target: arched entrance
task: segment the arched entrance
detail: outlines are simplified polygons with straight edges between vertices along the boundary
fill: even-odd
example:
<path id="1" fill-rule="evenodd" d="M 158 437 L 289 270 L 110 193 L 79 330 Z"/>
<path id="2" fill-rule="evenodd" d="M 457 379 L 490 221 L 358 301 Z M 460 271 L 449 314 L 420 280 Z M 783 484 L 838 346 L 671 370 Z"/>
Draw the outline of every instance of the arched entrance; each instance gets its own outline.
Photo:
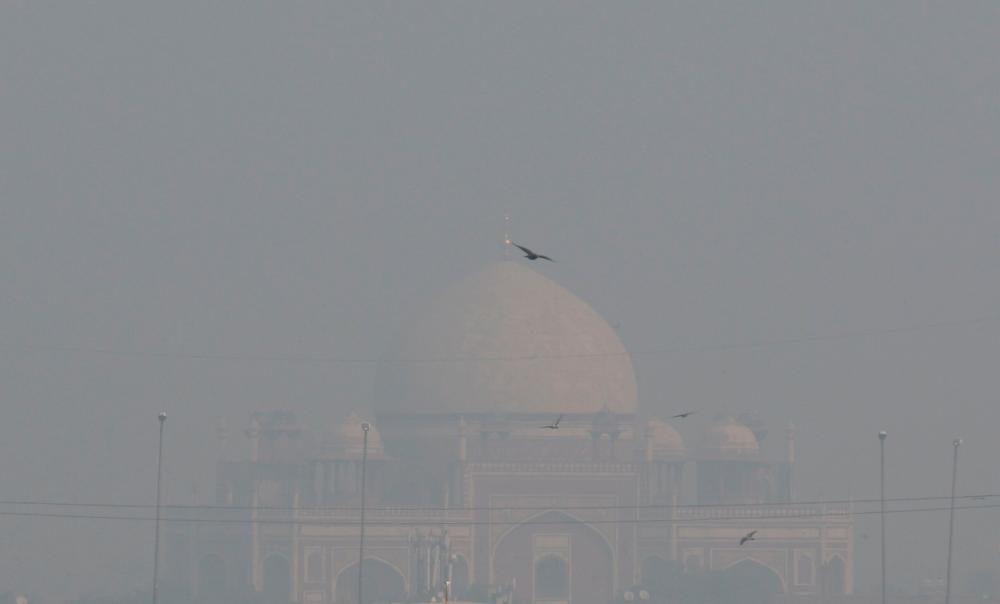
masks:
<path id="1" fill-rule="evenodd" d="M 451 571 L 451 579 L 452 581 L 451 594 L 452 599 L 462 599 L 464 596 L 469 584 L 469 572 L 468 563 L 464 557 L 460 555 L 455 555 L 452 560 Z"/>
<path id="2" fill-rule="evenodd" d="M 671 588 L 676 588 L 675 584 L 680 573 L 679 564 L 669 562 L 660 556 L 654 555 L 643 559 L 641 570 L 641 583 L 659 601 L 665 600 Z"/>
<path id="3" fill-rule="evenodd" d="M 364 604 L 381 604 L 404 601 L 406 597 L 404 577 L 396 568 L 378 559 L 365 557 L 363 578 Z M 335 590 L 335 604 L 358 604 L 357 584 L 358 580 L 358 566 L 356 562 L 341 571 L 337 576 Z"/>
<path id="4" fill-rule="evenodd" d="M 263 592 L 264 604 L 289 604 L 291 600 L 291 579 L 290 564 L 283 555 L 273 554 L 266 557 L 263 564 Z"/>
<path id="5" fill-rule="evenodd" d="M 822 591 L 827 594 L 840 595 L 845 593 L 845 565 L 843 560 L 839 555 L 835 555 L 827 562 L 822 566 Z"/>
<path id="6" fill-rule="evenodd" d="M 534 592 L 536 600 L 556 600 L 563 601 L 569 599 L 569 569 L 565 558 L 554 554 L 547 554 L 535 562 L 534 573 Z"/>
<path id="7" fill-rule="evenodd" d="M 795 567 L 795 583 L 798 585 L 811 586 L 815 584 L 815 566 L 813 562 L 813 558 L 805 553 L 799 553 L 796 558 Z"/>
<path id="8" fill-rule="evenodd" d="M 306 554 L 305 581 L 311 583 L 323 582 L 325 579 L 325 561 L 322 552 L 318 551 L 313 551 Z"/>
<path id="9" fill-rule="evenodd" d="M 227 573 L 225 564 L 222 558 L 215 554 L 208 554 L 201 558 L 198 565 L 198 601 L 202 604 L 224 604 L 226 600 L 227 582 Z"/>
<path id="10" fill-rule="evenodd" d="M 784 592 L 783 582 L 779 575 L 772 569 L 752 559 L 744 559 L 722 571 L 721 592 L 720 600 L 725 604 L 769 604 L 775 596 Z"/>
<path id="11" fill-rule="evenodd" d="M 515 600 L 541 602 L 571 602 L 575 604 L 607 604 L 612 600 L 614 581 L 614 558 L 611 549 L 603 535 L 592 527 L 562 512 L 549 511 L 531 518 L 510 530 L 499 538 L 493 553 L 493 582 L 498 585 L 508 585 L 516 580 Z"/>

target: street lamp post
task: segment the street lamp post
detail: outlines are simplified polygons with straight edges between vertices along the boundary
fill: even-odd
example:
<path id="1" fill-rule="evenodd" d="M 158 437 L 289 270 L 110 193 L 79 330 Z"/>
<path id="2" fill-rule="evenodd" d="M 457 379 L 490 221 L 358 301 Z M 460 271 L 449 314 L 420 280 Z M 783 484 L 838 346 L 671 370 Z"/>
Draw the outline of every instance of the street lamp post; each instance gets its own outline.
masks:
<path id="1" fill-rule="evenodd" d="M 165 412 L 161 412 L 158 417 L 159 423 L 159 440 L 157 462 L 156 493 L 155 516 L 154 546 L 152 598 L 153 604 L 157 604 L 158 600 L 158 586 L 159 546 L 161 507 L 161 486 L 162 464 L 163 440 L 164 427 L 167 416 Z"/>
<path id="2" fill-rule="evenodd" d="M 957 469 L 959 448 L 962 443 L 962 439 L 958 438 L 953 441 L 953 465 L 949 517 L 948 551 L 947 562 L 945 594 L 945 604 L 950 604 L 952 568 L 953 536 L 955 503 L 957 479 Z"/>
<path id="3" fill-rule="evenodd" d="M 363 422 L 361 425 L 363 432 L 363 443 L 361 473 L 361 494 L 360 517 L 360 538 L 358 568 L 358 604 L 363 604 L 363 567 L 364 553 L 365 531 L 365 509 L 366 487 L 366 471 L 368 440 L 368 436 L 371 425 L 367 422 Z"/>
<path id="4" fill-rule="evenodd" d="M 881 536 L 881 598 L 882 604 L 886 604 L 887 600 L 886 583 L 886 540 L 885 517 L 885 441 L 887 437 L 887 432 L 883 430 L 878 433 L 880 444 L 880 514 Z"/>

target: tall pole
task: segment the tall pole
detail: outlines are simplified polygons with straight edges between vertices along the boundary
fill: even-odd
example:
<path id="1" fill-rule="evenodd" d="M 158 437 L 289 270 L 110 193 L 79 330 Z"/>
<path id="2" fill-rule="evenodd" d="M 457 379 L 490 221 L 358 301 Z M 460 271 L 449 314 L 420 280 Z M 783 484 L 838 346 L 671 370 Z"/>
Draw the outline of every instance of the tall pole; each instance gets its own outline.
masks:
<path id="1" fill-rule="evenodd" d="M 153 604 L 157 604 L 158 600 L 158 587 L 159 545 L 161 517 L 161 486 L 162 464 L 163 440 L 164 427 L 167 416 L 165 412 L 161 412 L 158 417 L 159 421 L 159 440 L 157 462 L 156 493 L 155 516 L 154 548 L 152 599 Z"/>
<path id="2" fill-rule="evenodd" d="M 366 471 L 368 440 L 368 434 L 370 430 L 370 424 L 364 421 L 361 426 L 363 431 L 363 444 L 361 474 L 361 496 L 360 519 L 360 539 L 358 569 L 358 604 L 363 604 L 363 567 L 364 553 L 365 531 L 365 508 L 366 486 Z"/>
<path id="3" fill-rule="evenodd" d="M 880 514 L 881 536 L 881 598 L 882 604 L 886 604 L 887 600 L 886 583 L 886 551 L 885 508 L 885 441 L 887 437 L 887 432 L 883 430 L 879 432 L 880 448 Z"/>
<path id="4" fill-rule="evenodd" d="M 957 469 L 959 448 L 962 443 L 962 439 L 958 438 L 953 441 L 954 452 L 953 453 L 953 465 L 951 491 L 949 515 L 948 551 L 947 562 L 945 596 L 945 604 L 950 604 L 952 568 L 953 536 L 955 503 L 957 479 Z"/>
<path id="5" fill-rule="evenodd" d="M 251 517 L 252 521 L 251 528 L 251 583 L 255 592 L 260 592 L 263 588 L 260 552 L 260 529 L 258 521 L 258 511 L 260 499 L 260 485 L 259 474 L 261 426 L 256 416 L 252 416 L 249 426 L 245 433 L 252 441 L 252 450 L 253 470 L 251 474 L 252 484 Z"/>

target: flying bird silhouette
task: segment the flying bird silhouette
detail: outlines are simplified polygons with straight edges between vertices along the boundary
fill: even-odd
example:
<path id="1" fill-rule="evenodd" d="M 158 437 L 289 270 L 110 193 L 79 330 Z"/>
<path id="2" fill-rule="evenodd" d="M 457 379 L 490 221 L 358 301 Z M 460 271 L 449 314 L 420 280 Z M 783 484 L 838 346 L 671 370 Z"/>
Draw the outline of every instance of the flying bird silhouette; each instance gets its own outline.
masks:
<path id="1" fill-rule="evenodd" d="M 741 546 L 750 541 L 755 540 L 755 534 L 759 531 L 754 530 L 744 535 L 740 540 L 739 545 Z"/>
<path id="2" fill-rule="evenodd" d="M 517 244 L 511 241 L 511 244 L 520 249 L 525 255 L 524 257 L 528 259 L 533 261 L 539 259 L 544 259 L 553 262 L 555 261 L 553 259 L 545 255 L 537 254 L 530 249 L 526 247 Z"/>
<path id="3" fill-rule="evenodd" d="M 671 416 L 671 418 L 684 419 L 695 413 L 694 411 L 687 411 L 682 413 L 681 413 Z"/>
<path id="4" fill-rule="evenodd" d="M 559 428 L 559 424 L 563 416 L 561 413 L 553 423 L 548 425 L 540 426 L 540 428 L 554 430 Z"/>

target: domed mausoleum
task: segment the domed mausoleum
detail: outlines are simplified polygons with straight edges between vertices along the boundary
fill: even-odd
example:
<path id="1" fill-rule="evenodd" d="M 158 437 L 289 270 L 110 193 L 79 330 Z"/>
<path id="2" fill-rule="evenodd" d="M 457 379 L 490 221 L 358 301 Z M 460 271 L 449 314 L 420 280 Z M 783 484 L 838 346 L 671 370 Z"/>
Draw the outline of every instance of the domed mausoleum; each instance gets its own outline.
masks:
<path id="1" fill-rule="evenodd" d="M 748 601 L 765 601 L 779 594 L 841 594 L 851 592 L 852 521 L 848 508 L 793 505 L 794 429 L 788 428 L 784 457 L 769 457 L 763 441 L 769 430 L 759 415 L 721 416 L 705 426 L 702 412 L 674 425 L 660 418 L 687 406 L 667 392 L 649 396 L 664 403 L 641 413 L 631 359 L 614 329 L 588 304 L 526 263 L 503 262 L 489 265 L 439 294 L 404 326 L 377 366 L 372 413 L 352 414 L 324 430 L 307 430 L 287 411 L 254 414 L 249 430 L 251 458 L 219 463 L 216 504 L 220 523 L 170 523 L 168 567 L 202 604 L 245 600 L 255 592 L 268 602 L 326 604 L 381 604 L 463 598 L 507 604 L 611 604 L 645 592 L 656 601 L 670 600 L 679 571 L 715 570 Z M 363 598 L 357 593 L 362 525 L 364 529 Z M 740 545 L 740 536 L 757 530 L 755 541 Z"/>

